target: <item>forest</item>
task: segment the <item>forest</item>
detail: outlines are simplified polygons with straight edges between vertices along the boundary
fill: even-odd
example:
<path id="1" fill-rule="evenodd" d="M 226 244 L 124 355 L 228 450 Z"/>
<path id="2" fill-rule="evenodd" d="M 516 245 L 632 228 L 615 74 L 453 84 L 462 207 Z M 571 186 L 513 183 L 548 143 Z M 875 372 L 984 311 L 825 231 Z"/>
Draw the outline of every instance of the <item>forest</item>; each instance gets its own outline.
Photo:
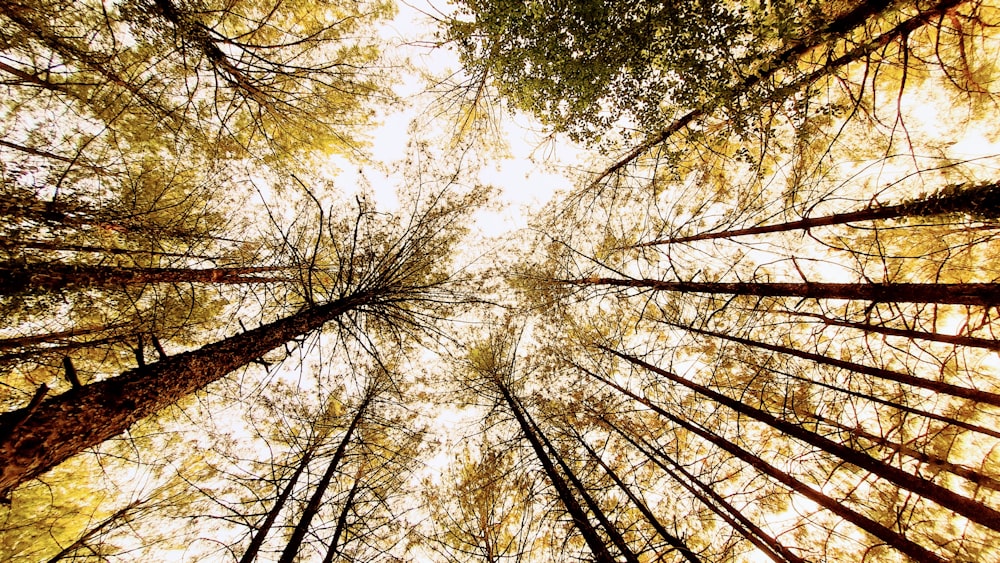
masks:
<path id="1" fill-rule="evenodd" d="M 0 459 L 0 561 L 404 562 L 848 563 L 1000 561 L 1000 9 L 994 0 L 459 0 L 411 3 L 388 0 L 0 0 Z M 535 171 L 521 177 L 499 171 L 510 162 Z M 527 193 L 542 199 L 516 209 Z"/>

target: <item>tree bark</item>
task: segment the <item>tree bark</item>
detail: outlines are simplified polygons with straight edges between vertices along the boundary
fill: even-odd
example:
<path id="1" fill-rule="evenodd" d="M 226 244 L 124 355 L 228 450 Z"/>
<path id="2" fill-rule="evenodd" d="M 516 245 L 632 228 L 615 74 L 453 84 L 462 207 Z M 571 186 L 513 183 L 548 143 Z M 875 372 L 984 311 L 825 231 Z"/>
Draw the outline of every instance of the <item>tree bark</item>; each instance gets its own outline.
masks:
<path id="1" fill-rule="evenodd" d="M 574 430 L 574 434 L 578 441 L 587 451 L 593 460 L 597 462 L 616 485 L 632 502 L 661 538 L 679 552 L 691 563 L 700 563 L 700 559 L 681 539 L 669 533 L 641 498 L 629 488 L 611 467 L 606 464 L 597 452 L 593 450 L 582 436 Z"/>
<path id="2" fill-rule="evenodd" d="M 823 493 L 796 479 L 787 473 L 771 465 L 762 459 L 719 436 L 670 413 L 644 398 L 588 370 L 581 370 L 591 377 L 635 400 L 670 421 L 709 442 L 805 497 L 884 542 L 904 554 L 919 562 L 937 563 L 947 563 L 945 559 L 908 539 L 903 535 L 863 515 L 856 512 Z"/>
<path id="3" fill-rule="evenodd" d="M 807 230 L 817 227 L 857 222 L 914 217 L 923 217 L 961 213 L 977 216 L 996 217 L 1000 210 L 1000 183 L 994 182 L 988 184 L 942 191 L 925 198 L 907 201 L 901 204 L 879 207 L 871 207 L 857 211 L 804 219 L 776 224 L 662 239 L 636 244 L 634 248 L 708 240 L 798 230 Z"/>
<path id="4" fill-rule="evenodd" d="M 335 473 L 343 460 L 348 445 L 356 429 L 366 414 L 367 409 L 377 394 L 375 387 L 369 387 L 350 424 L 343 436 L 320 481 L 317 485 L 311 497 L 291 535 L 280 558 L 278 563 L 292 563 L 296 558 L 314 517 L 320 510 L 323 498 Z"/>
<path id="5" fill-rule="evenodd" d="M 191 283 L 236 284 L 283 282 L 295 281 L 291 278 L 260 277 L 255 274 L 288 270 L 285 266 L 228 268 L 140 268 L 61 264 L 57 263 L 22 265 L 5 263 L 0 265 L 0 294 L 14 295 L 33 290 L 56 291 L 68 288 L 115 287 L 130 285 L 162 283 Z"/>
<path id="6" fill-rule="evenodd" d="M 519 425 L 523 435 L 529 442 L 551 483 L 556 490 L 564 507 L 569 513 L 576 528 L 580 532 L 598 563 L 615 563 L 613 558 L 584 511 L 572 494 L 567 484 L 559 474 L 538 438 L 525 418 L 511 392 L 498 376 L 494 375 L 494 383 Z"/>
<path id="7" fill-rule="evenodd" d="M 195 350 L 175 355 L 142 368 L 129 370 L 115 377 L 74 389 L 46 401 L 30 414 L 23 409 L 0 414 L 0 498 L 7 498 L 13 489 L 83 450 L 122 433 L 138 420 L 170 405 L 291 340 L 319 328 L 332 319 L 376 300 L 372 294 L 360 292 L 304 311 Z"/>
<path id="8" fill-rule="evenodd" d="M 303 455 L 295 470 L 269 512 L 256 531 L 249 545 L 241 558 L 239 563 L 252 563 L 255 559 L 269 532 L 291 494 L 301 474 L 308 466 L 312 459 L 314 445 L 310 445 Z"/>
<path id="9" fill-rule="evenodd" d="M 610 286 L 685 293 L 695 293 L 741 295 L 763 297 L 794 297 L 811 299 L 861 300 L 875 302 L 904 303 L 930 303 L 968 305 L 990 307 L 1000 304 L 1000 283 L 883 283 L 809 283 L 700 282 L 666 281 L 651 279 L 630 279 L 590 277 L 575 279 L 553 279 L 553 283 L 578 286 Z"/>
<path id="10" fill-rule="evenodd" d="M 920 378 L 904 373 L 855 363 L 783 346 L 775 345 L 678 324 L 667 321 L 661 321 L 666 324 L 692 332 L 721 339 L 809 360 L 823 364 L 928 390 L 992 405 L 1000 406 L 1000 394 L 963 387 L 947 383 Z"/>
<path id="11" fill-rule="evenodd" d="M 357 493 L 360 488 L 363 469 L 363 465 L 358 470 L 355 476 L 354 481 L 338 517 L 334 533 L 331 538 L 328 547 L 323 563 L 332 563 L 334 559 L 339 551 L 340 543 L 340 539 L 347 527 L 347 519 Z"/>
<path id="12" fill-rule="evenodd" d="M 637 358 L 599 344 L 599 348 L 628 362 L 657 374 L 673 382 L 680 384 L 737 412 L 766 424 L 784 434 L 795 438 L 871 473 L 895 485 L 931 500 L 981 525 L 1000 532 L 1000 511 L 958 494 L 941 486 L 911 474 L 836 442 L 758 409 L 751 407 L 702 385 L 692 382 Z"/>
<path id="13" fill-rule="evenodd" d="M 827 325 L 838 326 L 856 329 L 868 332 L 902 337 L 912 340 L 926 340 L 962 346 L 982 348 L 996 351 L 1000 351 L 1000 340 L 975 337 L 942 334 L 906 329 L 893 328 L 882 325 L 875 325 L 868 323 L 845 321 L 814 313 L 791 311 L 782 311 L 783 313 L 793 316 L 807 317 L 816 319 Z"/>

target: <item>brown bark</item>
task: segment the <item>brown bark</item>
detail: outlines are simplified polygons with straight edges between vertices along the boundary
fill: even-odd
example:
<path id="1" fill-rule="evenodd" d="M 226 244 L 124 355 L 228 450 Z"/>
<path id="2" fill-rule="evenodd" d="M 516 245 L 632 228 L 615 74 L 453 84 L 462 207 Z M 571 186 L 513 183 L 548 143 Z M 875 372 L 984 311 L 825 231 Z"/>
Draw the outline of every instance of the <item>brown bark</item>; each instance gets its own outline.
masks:
<path id="1" fill-rule="evenodd" d="M 860 452 L 760 410 L 650 364 L 640 359 L 604 346 L 598 346 L 603 350 L 631 363 L 657 374 L 673 382 L 680 384 L 737 412 L 766 424 L 784 434 L 795 438 L 867 471 L 895 485 L 931 500 L 981 525 L 1000 532 L 1000 511 L 958 494 L 941 486 L 906 472 Z"/>
<path id="2" fill-rule="evenodd" d="M 0 498 L 6 498 L 18 485 L 36 477 L 75 454 L 122 433 L 138 420 L 172 404 L 293 339 L 317 329 L 336 317 L 377 300 L 372 294 L 360 293 L 304 310 L 296 314 L 195 350 L 175 355 L 142 368 L 129 370 L 115 377 L 74 389 L 46 401 L 25 419 L 25 408 L 0 415 Z"/>
<path id="3" fill-rule="evenodd" d="M 796 479 L 789 474 L 771 465 L 762 459 L 727 440 L 703 428 L 671 414 L 648 400 L 635 394 L 607 379 L 587 370 L 582 370 L 588 375 L 642 404 L 666 419 L 700 437 L 746 463 L 757 470 L 805 497 L 884 542 L 888 545 L 917 561 L 931 563 L 947 563 L 945 559 L 908 539 L 903 535 L 845 506 L 827 495 Z"/>
<path id="4" fill-rule="evenodd" d="M 785 315 L 807 317 L 816 319 L 827 325 L 846 327 L 874 333 L 903 337 L 913 340 L 926 340 L 962 346 L 974 347 L 1000 351 L 1000 340 L 975 337 L 942 334 L 906 329 L 895 328 L 867 323 L 845 321 L 828 317 L 824 315 L 806 312 L 784 311 Z"/>
<path id="5" fill-rule="evenodd" d="M 372 386 L 367 389 L 364 397 L 342 438 L 321 479 L 317 485 L 308 503 L 304 509 L 279 559 L 279 563 L 292 563 L 298 555 L 302 542 L 308 531 L 312 520 L 321 508 L 323 498 L 335 473 L 343 460 L 347 447 L 351 440 L 355 431 L 364 417 L 369 406 L 377 394 L 376 388 Z"/>
<path id="6" fill-rule="evenodd" d="M 180 252 L 171 252 L 141 249 L 115 248 L 65 243 L 58 243 L 50 241 L 18 239 L 7 242 L 9 248 L 15 248 L 39 250 L 58 252 L 80 252 L 117 255 L 140 255 L 195 258 L 210 260 L 218 259 L 217 257 Z"/>
<path id="7" fill-rule="evenodd" d="M 872 443 L 916 460 L 930 466 L 961 477 L 971 482 L 989 489 L 1000 491 L 1000 481 L 969 467 L 953 463 L 937 456 L 931 455 L 911 447 L 893 441 L 865 430 L 859 425 L 852 427 L 843 424 L 839 422 L 814 413 L 813 417 L 818 421 L 838 429 L 852 437 L 862 438 Z"/>
<path id="8" fill-rule="evenodd" d="M 241 558 L 239 563 L 252 563 L 255 559 L 269 532 L 291 494 L 300 476 L 312 460 L 313 446 L 310 445 L 303 454 L 292 475 L 288 478 L 287 482 L 266 517 L 257 528 L 249 545 Z"/>
<path id="9" fill-rule="evenodd" d="M 285 266 L 228 268 L 136 268 L 109 266 L 71 265 L 59 263 L 22 265 L 5 263 L 0 265 L 0 294 L 13 295 L 33 290 L 57 291 L 69 288 L 114 287 L 129 285 L 163 283 L 191 283 L 236 284 L 284 282 L 297 281 L 293 278 L 282 278 L 259 276 L 255 274 L 288 270 Z"/>
<path id="10" fill-rule="evenodd" d="M 817 354 L 783 346 L 775 345 L 696 328 L 663 321 L 666 324 L 692 332 L 721 339 L 809 360 L 819 363 L 916 387 L 992 405 L 1000 406 L 1000 394 L 953 385 L 948 383 L 915 377 L 908 374 L 837 359 Z"/>
<path id="11" fill-rule="evenodd" d="M 83 336 L 118 329 L 127 326 L 124 322 L 100 327 L 96 327 L 76 328 L 64 331 L 55 332 L 46 334 L 0 339 L 0 350 L 28 347 L 34 345 L 59 341 L 78 336 Z"/>
<path id="12" fill-rule="evenodd" d="M 347 527 L 347 520 L 349 512 L 353 507 L 354 499 L 360 487 L 363 471 L 363 466 L 358 468 L 354 481 L 338 516 L 334 532 L 330 540 L 326 554 L 322 563 L 332 563 L 334 559 L 340 550 L 340 539 Z"/>
<path id="13" fill-rule="evenodd" d="M 665 281 L 650 279 L 629 279 L 591 277 L 576 279 L 553 279 L 553 283 L 580 286 L 607 286 L 687 293 L 725 294 L 764 297 L 796 297 L 810 299 L 858 300 L 876 302 L 957 304 L 962 305 L 995 306 L 1000 303 L 1000 284 L 992 283 L 884 283 L 808 283 L 699 282 Z"/>
<path id="14" fill-rule="evenodd" d="M 586 514 L 573 495 L 565 481 L 556 469 L 540 441 L 525 418 L 511 392 L 498 376 L 494 376 L 494 383 L 520 427 L 522 434 L 529 442 L 552 485 L 556 490 L 564 507 L 569 513 L 576 528 L 584 539 L 598 563 L 615 563 L 604 542 L 597 533 Z"/>
<path id="15" fill-rule="evenodd" d="M 986 216 L 995 217 L 1000 211 L 1000 183 L 995 183 L 943 191 L 926 198 L 908 201 L 900 204 L 880 207 L 871 207 L 857 211 L 804 219 L 782 223 L 663 239 L 636 244 L 634 248 L 716 239 L 798 230 L 808 230 L 812 228 L 856 222 L 915 217 L 923 217 L 961 213 L 976 216 Z"/>

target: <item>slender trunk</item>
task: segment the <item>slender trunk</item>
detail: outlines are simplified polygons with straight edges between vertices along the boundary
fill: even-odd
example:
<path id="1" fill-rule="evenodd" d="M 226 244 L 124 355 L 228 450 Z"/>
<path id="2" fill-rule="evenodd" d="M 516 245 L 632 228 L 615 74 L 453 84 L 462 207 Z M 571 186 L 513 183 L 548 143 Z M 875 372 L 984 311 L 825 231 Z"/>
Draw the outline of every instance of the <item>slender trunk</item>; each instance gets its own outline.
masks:
<path id="1" fill-rule="evenodd" d="M 982 185 L 939 192 L 931 196 L 894 205 L 879 207 L 871 207 L 857 211 L 804 219 L 776 224 L 655 240 L 634 245 L 633 248 L 753 235 L 796 230 L 806 230 L 817 227 L 864 221 L 921 217 L 961 213 L 975 216 L 996 217 L 1000 210 L 1000 183 L 995 182 Z"/>
<path id="2" fill-rule="evenodd" d="M 210 260 L 216 260 L 218 257 L 180 252 L 170 252 L 141 249 L 112 248 L 96 246 L 60 243 L 49 241 L 19 239 L 9 242 L 9 248 L 25 248 L 37 250 L 79 252 L 118 255 L 142 255 L 175 257 L 196 258 Z"/>
<path id="3" fill-rule="evenodd" d="M 239 563 L 252 563 L 255 559 L 269 532 L 291 494 L 300 476 L 312 460 L 314 446 L 310 445 L 303 455 L 295 470 L 288 480 L 284 488 L 265 518 L 257 529 L 249 545 L 241 558 Z"/>
<path id="4" fill-rule="evenodd" d="M 946 563 L 945 559 L 908 539 L 903 535 L 845 506 L 827 495 L 796 479 L 787 473 L 771 465 L 756 455 L 743 449 L 724 438 L 671 414 L 648 400 L 635 394 L 607 379 L 587 370 L 583 370 L 588 375 L 640 403 L 666 419 L 709 442 L 786 486 L 884 542 L 888 545 L 917 561 L 931 563 Z"/>
<path id="5" fill-rule="evenodd" d="M 195 350 L 175 355 L 143 367 L 126 371 L 118 376 L 71 390 L 47 400 L 31 412 L 25 408 L 0 414 L 0 498 L 7 498 L 12 490 L 22 483 L 34 478 L 75 454 L 122 433 L 138 420 L 170 405 L 291 340 L 321 327 L 327 322 L 375 300 L 372 294 L 360 293 L 304 310 L 298 313 Z"/>
<path id="6" fill-rule="evenodd" d="M 134 337 L 134 335 L 123 334 L 104 338 L 81 342 L 72 342 L 62 345 L 31 349 L 22 351 L 4 354 L 0 354 L 0 364 L 4 364 L 20 361 L 31 358 L 37 358 L 44 355 L 58 354 L 63 355 L 71 351 L 122 342 Z"/>
<path id="7" fill-rule="evenodd" d="M 936 484 L 906 472 L 860 452 L 760 410 L 749 406 L 704 386 L 695 383 L 634 357 L 600 345 L 602 350 L 684 386 L 717 402 L 737 412 L 766 424 L 784 434 L 795 438 L 871 473 L 895 485 L 931 500 L 981 525 L 1000 532 L 1000 511 L 963 496 Z"/>
<path id="8" fill-rule="evenodd" d="M 616 485 L 632 502 L 643 515 L 661 538 L 684 556 L 690 563 L 700 563 L 700 559 L 683 541 L 667 531 L 641 498 L 630 489 L 611 467 L 606 464 L 598 453 L 593 450 L 582 436 L 574 430 L 573 432 L 578 441 L 586 450 L 590 454 L 592 459 L 597 462 Z"/>
<path id="9" fill-rule="evenodd" d="M 885 448 L 944 471 L 961 477 L 980 486 L 994 490 L 1000 491 L 1000 481 L 968 467 L 950 462 L 943 458 L 931 455 L 864 430 L 860 425 L 852 427 L 843 424 L 835 420 L 814 413 L 812 416 L 818 421 L 838 429 L 853 437 L 859 437 Z"/>
<path id="10" fill-rule="evenodd" d="M 880 13 L 893 3 L 883 0 L 864 3 L 830 23 L 824 30 L 799 42 L 773 57 L 757 72 L 749 76 L 729 91 L 734 93 L 720 97 L 686 113 L 662 130 L 651 135 L 639 145 L 600 173 L 588 186 L 593 187 L 665 142 L 678 132 L 694 121 L 706 117 L 721 106 L 736 100 L 758 85 L 769 81 L 798 57 L 817 47 L 831 35 L 835 38 L 867 22 L 869 18 Z M 932 7 L 908 19 L 904 20 L 889 30 L 849 51 L 836 59 L 830 60 L 819 69 L 802 77 L 766 96 L 761 103 L 778 101 L 790 93 L 797 91 L 847 65 L 860 60 L 921 27 L 967 0 L 942 0 Z"/>
<path id="11" fill-rule="evenodd" d="M 643 439 L 639 439 L 645 446 L 641 445 L 637 439 L 630 435 L 602 415 L 601 421 L 617 433 L 651 461 L 666 472 L 668 476 L 688 490 L 696 499 L 728 524 L 776 563 L 809 563 L 795 554 L 750 520 L 744 514 L 711 488 L 689 472 L 678 462 Z M 674 469 L 666 466 L 656 457 L 661 457 L 669 462 Z"/>
<path id="12" fill-rule="evenodd" d="M 360 487 L 362 474 L 364 466 L 360 466 L 355 476 L 354 481 L 338 517 L 333 536 L 331 538 L 323 563 L 331 563 L 339 551 L 339 545 L 340 539 L 347 527 L 347 519 L 350 511 L 353 506 L 354 499 Z"/>
<path id="13" fill-rule="evenodd" d="M 559 284 L 581 286 L 600 286 L 623 287 L 660 291 L 672 291 L 684 293 L 697 293 L 739 295 L 763 297 L 796 297 L 808 299 L 860 300 L 875 302 L 902 303 L 930 303 L 989 306 L 1000 304 L 1000 284 L 992 283 L 883 283 L 764 283 L 742 282 L 692 282 L 676 281 L 672 282 L 650 279 L 629 279 L 590 277 L 577 279 L 555 279 L 550 281 Z"/>
<path id="14" fill-rule="evenodd" d="M 236 284 L 283 282 L 296 281 L 291 278 L 262 277 L 255 274 L 288 270 L 286 266 L 229 268 L 137 268 L 106 266 L 74 265 L 53 263 L 45 264 L 20 265 L 4 262 L 0 267 L 0 294 L 14 295 L 35 289 L 47 291 L 57 291 L 68 288 L 113 287 L 128 285 L 164 283 L 191 283 Z"/>
<path id="15" fill-rule="evenodd" d="M 588 507 L 598 520 L 618 550 L 629 563 L 638 563 L 638 558 L 629 547 L 620 533 L 607 517 L 603 510 L 563 458 L 545 434 L 537 425 L 523 404 L 519 404 L 522 413 L 525 418 L 543 444 L 548 450 L 552 458 L 556 461 L 572 484 L 578 491 Z M 513 397 L 516 402 L 517 397 Z"/>
<path id="16" fill-rule="evenodd" d="M 977 390 L 942 382 L 919 378 L 908 374 L 837 359 L 788 347 L 770 344 L 720 333 L 677 324 L 667 321 L 662 321 L 666 324 L 692 332 L 721 339 L 809 360 L 819 363 L 928 390 L 992 405 L 1000 406 L 1000 394 Z"/>
<path id="17" fill-rule="evenodd" d="M 846 321 L 832 318 L 820 314 L 794 311 L 781 311 L 791 316 L 807 317 L 816 319 L 827 325 L 846 327 L 874 333 L 903 337 L 912 340 L 926 340 L 956 345 L 981 348 L 1000 351 L 1000 340 L 983 338 L 932 333 L 908 329 L 902 329 L 866 323 Z"/>
<path id="18" fill-rule="evenodd" d="M 522 433 L 529 442 L 551 483 L 556 490 L 563 505 L 572 518 L 574 525 L 583 537 L 598 563 L 615 563 L 613 558 L 584 511 L 572 494 L 568 486 L 556 469 L 538 438 L 525 418 L 512 394 L 505 384 L 496 377 L 493 382 L 502 395 L 505 402 L 518 423 Z"/>
<path id="19" fill-rule="evenodd" d="M 365 415 L 368 407 L 377 393 L 372 386 L 366 391 L 363 401 L 359 406 L 348 428 L 344 434 L 320 481 L 317 485 L 311 497 L 291 535 L 280 558 L 278 563 L 292 563 L 298 554 L 302 543 L 309 529 L 312 520 L 319 511 L 322 505 L 322 501 L 332 479 L 343 459 L 348 445 L 356 429 Z"/>
<path id="20" fill-rule="evenodd" d="M 58 553 L 48 560 L 48 563 L 56 563 L 63 560 L 85 545 L 90 539 L 99 534 L 117 522 L 123 520 L 135 510 L 143 506 L 148 500 L 142 499 L 131 502 L 102 521 L 97 525 L 91 528 L 76 540 L 64 548 Z"/>
<path id="21" fill-rule="evenodd" d="M 848 389 L 788 373 L 778 369 L 759 365 L 754 362 L 753 367 L 767 370 L 795 380 L 819 386 L 893 408 L 898 410 L 945 423 L 951 425 L 998 438 L 1000 438 L 1000 431 L 924 410 L 911 407 L 890 401 L 865 393 Z"/>
<path id="22" fill-rule="evenodd" d="M 0 339 L 0 350 L 18 348 L 22 348 L 39 344 L 50 343 L 78 336 L 83 336 L 113 330 L 127 326 L 124 322 L 100 327 L 94 327 L 78 328 L 46 334 Z"/>

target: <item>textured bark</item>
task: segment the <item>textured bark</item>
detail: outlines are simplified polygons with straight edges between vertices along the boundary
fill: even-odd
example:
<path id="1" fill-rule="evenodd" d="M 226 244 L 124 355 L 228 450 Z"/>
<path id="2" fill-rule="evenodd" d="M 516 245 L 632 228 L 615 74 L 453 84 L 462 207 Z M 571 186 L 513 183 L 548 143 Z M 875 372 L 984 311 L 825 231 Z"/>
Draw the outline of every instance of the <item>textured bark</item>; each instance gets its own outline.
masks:
<path id="1" fill-rule="evenodd" d="M 681 539 L 668 532 L 641 498 L 629 488 L 625 482 L 617 475 L 611 467 L 606 464 L 598 453 L 594 451 L 582 436 L 574 432 L 576 437 L 579 442 L 612 480 L 620 490 L 624 492 L 661 538 L 684 556 L 690 563 L 700 563 L 700 559 Z"/>
<path id="2" fill-rule="evenodd" d="M 877 538 L 916 561 L 931 563 L 948 563 L 943 558 L 910 540 L 903 535 L 845 506 L 827 495 L 796 479 L 787 473 L 771 465 L 759 457 L 719 436 L 670 413 L 644 398 L 639 396 L 609 380 L 584 369 L 586 374 L 642 404 L 664 418 L 713 444 L 768 476 Z"/>
<path id="3" fill-rule="evenodd" d="M 556 469 L 541 443 L 522 413 L 512 393 L 502 381 L 497 377 L 494 383 L 519 425 L 523 435 L 529 442 L 551 483 L 556 490 L 564 507 L 569 513 L 576 528 L 580 532 L 598 563 L 615 563 L 604 542 L 597 533 L 583 509 L 573 495 L 565 481 Z"/>
<path id="4" fill-rule="evenodd" d="M 291 494 L 300 476 L 312 459 L 313 449 L 311 445 L 304 453 L 300 461 L 265 518 L 257 528 L 249 545 L 241 558 L 239 563 L 252 563 L 255 559 L 269 532 Z"/>
<path id="5" fill-rule="evenodd" d="M 1000 532 L 1000 512 L 974 500 L 963 496 L 932 482 L 906 472 L 806 429 L 748 405 L 650 364 L 640 359 L 600 345 L 602 350 L 684 386 L 737 412 L 766 424 L 786 435 L 797 439 L 869 472 L 895 485 L 931 500 L 946 508 L 950 509 L 972 521 Z"/>
<path id="6" fill-rule="evenodd" d="M 923 284 L 919 283 L 763 283 L 741 282 L 672 282 L 650 279 L 628 279 L 592 277 L 576 279 L 554 279 L 553 283 L 578 286 L 606 286 L 689 293 L 741 295 L 763 297 L 793 297 L 813 299 L 859 300 L 875 302 L 910 303 L 932 303 L 965 305 L 994 306 L 1000 304 L 1000 284 L 990 283 Z"/>
<path id="7" fill-rule="evenodd" d="M 906 329 L 893 328 L 882 325 L 875 325 L 868 323 L 854 322 L 841 320 L 814 313 L 790 311 L 784 311 L 785 314 L 816 319 L 827 325 L 838 326 L 857 329 L 867 332 L 903 337 L 912 340 L 926 340 L 962 346 L 974 347 L 1000 351 L 1000 340 L 975 337 L 942 334 Z"/>
<path id="8" fill-rule="evenodd" d="M 118 376 L 71 390 L 44 402 L 25 419 L 25 408 L 0 415 L 0 498 L 6 498 L 19 484 L 34 478 L 75 454 L 122 433 L 138 420 L 172 404 L 236 369 L 247 364 L 298 336 L 309 333 L 338 316 L 375 300 L 370 294 L 360 293 L 301 311 L 296 314 L 189 352 L 182 353 L 138 369 L 129 370 Z"/>
<path id="9" fill-rule="evenodd" d="M 1000 406 L 1000 395 L 994 393 L 953 385 L 948 383 L 919 378 L 908 374 L 885 369 L 868 366 L 783 346 L 775 345 L 696 328 L 663 321 L 668 325 L 699 334 L 710 336 L 750 346 L 793 356 L 813 361 L 818 363 L 917 387 L 940 393 L 984 403 Z"/>
<path id="10" fill-rule="evenodd" d="M 996 182 L 967 188 L 955 188 L 942 191 L 925 198 L 910 200 L 900 204 L 880 207 L 871 207 L 856 211 L 775 224 L 655 240 L 634 245 L 635 248 L 716 239 L 798 230 L 806 230 L 817 227 L 857 222 L 915 217 L 926 217 L 960 213 L 980 217 L 994 218 L 1000 213 L 1000 183 Z"/>
<path id="11" fill-rule="evenodd" d="M 375 387 L 369 387 L 348 428 L 345 432 L 319 483 L 317 484 L 311 497 L 292 533 L 279 560 L 279 563 L 292 563 L 296 558 L 313 519 L 321 508 L 323 498 L 335 473 L 343 460 L 347 447 L 351 440 L 355 431 L 364 417 L 369 406 L 376 395 Z"/>
<path id="12" fill-rule="evenodd" d="M 0 265 L 0 294 L 14 295 L 33 290 L 56 291 L 68 288 L 113 287 L 129 285 L 163 283 L 191 283 L 236 284 L 282 282 L 295 281 L 289 278 L 262 277 L 256 274 L 288 270 L 285 266 L 193 269 L 187 268 L 140 268 L 61 264 L 57 263 L 22 265 L 6 263 Z"/>

